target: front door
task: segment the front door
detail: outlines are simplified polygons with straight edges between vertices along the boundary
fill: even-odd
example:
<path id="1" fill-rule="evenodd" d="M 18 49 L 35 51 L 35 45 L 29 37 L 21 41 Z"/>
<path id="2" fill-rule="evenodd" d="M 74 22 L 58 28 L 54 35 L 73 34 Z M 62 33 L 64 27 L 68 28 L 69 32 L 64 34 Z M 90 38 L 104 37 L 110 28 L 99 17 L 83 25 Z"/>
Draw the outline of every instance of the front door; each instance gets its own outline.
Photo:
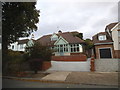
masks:
<path id="1" fill-rule="evenodd" d="M 101 58 L 112 58 L 112 54 L 111 51 L 112 53 L 111 48 L 101 48 L 103 49 L 99 49 L 100 57 Z"/>

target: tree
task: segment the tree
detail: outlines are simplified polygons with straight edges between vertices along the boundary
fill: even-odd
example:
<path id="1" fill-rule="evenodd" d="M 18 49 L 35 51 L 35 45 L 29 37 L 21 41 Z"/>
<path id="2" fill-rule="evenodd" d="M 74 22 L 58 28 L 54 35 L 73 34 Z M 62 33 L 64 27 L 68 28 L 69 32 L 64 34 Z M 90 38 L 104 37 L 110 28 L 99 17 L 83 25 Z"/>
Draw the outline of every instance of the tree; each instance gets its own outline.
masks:
<path id="1" fill-rule="evenodd" d="M 76 35 L 78 37 L 83 40 L 83 33 L 80 33 Z"/>
<path id="2" fill-rule="evenodd" d="M 73 36 L 79 37 L 79 38 L 83 40 L 83 33 L 73 32 L 72 31 Z"/>
<path id="3" fill-rule="evenodd" d="M 30 56 L 29 58 L 30 60 L 29 59 L 31 69 L 32 69 L 36 74 L 38 70 L 40 70 L 41 65 L 42 67 L 42 62 L 45 61 L 51 61 L 52 52 L 54 52 L 49 48 L 51 47 L 41 45 L 41 44 L 37 42 L 33 45 L 34 46 L 29 48 L 29 47 L 26 48 L 26 52 L 27 50 Z"/>
<path id="4" fill-rule="evenodd" d="M 2 30 L 3 38 L 2 36 L 3 40 L 2 39 L 3 47 L 3 51 L 6 51 L 9 44 L 14 42 L 18 40 L 21 37 L 28 37 L 32 32 L 37 30 L 36 22 L 37 23 L 39 22 L 39 18 L 37 17 L 41 16 L 39 14 L 39 10 L 37 10 L 35 6 L 36 4 L 36 2 L 3 2 L 2 5 Z"/>
<path id="5" fill-rule="evenodd" d="M 86 50 L 91 49 L 93 47 L 93 43 L 91 39 L 86 39 L 85 41 L 86 47 L 85 45 Z"/>
<path id="6" fill-rule="evenodd" d="M 88 57 L 91 57 L 92 52 L 91 48 L 92 49 L 94 45 L 92 40 L 91 39 L 87 39 L 83 41 L 85 41 L 85 51 Z"/>

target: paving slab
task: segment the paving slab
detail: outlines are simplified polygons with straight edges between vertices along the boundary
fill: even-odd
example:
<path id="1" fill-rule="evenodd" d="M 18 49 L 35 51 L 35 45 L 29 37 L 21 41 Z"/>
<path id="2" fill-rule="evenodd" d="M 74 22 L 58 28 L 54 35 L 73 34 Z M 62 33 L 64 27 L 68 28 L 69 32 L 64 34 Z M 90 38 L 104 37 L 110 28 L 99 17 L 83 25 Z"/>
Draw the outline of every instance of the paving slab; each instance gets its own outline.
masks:
<path id="1" fill-rule="evenodd" d="M 104 73 L 100 72 L 101 73 L 97 72 L 71 72 L 68 77 L 67 77 L 65 81 L 78 83 L 83 84 L 90 84 L 105 85 L 118 85 L 118 73 L 117 72 L 113 72 L 107 73 L 109 72 L 102 72 Z"/>
<path id="2" fill-rule="evenodd" d="M 71 72 L 54 72 L 42 78 L 42 80 L 46 80 L 59 81 L 65 81 L 67 77 Z"/>

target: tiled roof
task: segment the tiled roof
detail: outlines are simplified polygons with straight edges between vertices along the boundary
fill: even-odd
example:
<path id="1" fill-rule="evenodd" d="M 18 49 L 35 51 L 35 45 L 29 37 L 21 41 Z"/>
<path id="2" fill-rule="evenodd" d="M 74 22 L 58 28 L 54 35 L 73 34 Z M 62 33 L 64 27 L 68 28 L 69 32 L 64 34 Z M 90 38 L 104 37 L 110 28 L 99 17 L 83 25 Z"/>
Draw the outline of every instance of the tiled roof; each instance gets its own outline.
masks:
<path id="1" fill-rule="evenodd" d="M 68 43 L 84 43 L 84 41 L 77 37 L 74 37 L 72 33 L 70 32 L 66 32 L 57 34 L 60 38 L 61 35 Z M 55 41 L 51 41 L 50 36 L 51 38 L 52 34 L 48 35 L 46 35 L 42 37 L 37 40 L 39 42 L 43 45 L 52 45 L 56 42 Z"/>
<path id="2" fill-rule="evenodd" d="M 84 43 L 84 41 L 77 37 L 74 37 L 72 33 L 71 32 L 67 32 L 65 33 L 61 33 L 60 36 L 61 36 L 69 43 Z"/>
<path id="3" fill-rule="evenodd" d="M 30 40 L 28 39 L 24 39 L 22 40 L 18 40 L 18 44 L 25 44 Z M 35 42 L 37 40 L 31 39 Z"/>
<path id="4" fill-rule="evenodd" d="M 18 44 L 24 44 L 28 42 L 30 40 L 28 39 L 24 39 L 22 40 L 18 40 Z"/>
<path id="5" fill-rule="evenodd" d="M 106 26 L 105 30 L 108 28 L 110 30 L 117 24 L 119 23 L 117 22 L 113 23 L 112 23 Z"/>
<path id="6" fill-rule="evenodd" d="M 48 45 L 50 43 L 51 39 L 49 38 L 53 35 L 47 35 L 43 36 L 36 41 L 39 42 L 43 45 Z"/>
<path id="7" fill-rule="evenodd" d="M 94 45 L 96 43 L 102 43 L 113 42 L 112 38 L 109 36 L 107 32 L 101 32 L 97 34 L 92 37 Z M 106 38 L 108 39 L 101 41 L 99 41 L 98 36 L 101 35 L 106 35 Z"/>

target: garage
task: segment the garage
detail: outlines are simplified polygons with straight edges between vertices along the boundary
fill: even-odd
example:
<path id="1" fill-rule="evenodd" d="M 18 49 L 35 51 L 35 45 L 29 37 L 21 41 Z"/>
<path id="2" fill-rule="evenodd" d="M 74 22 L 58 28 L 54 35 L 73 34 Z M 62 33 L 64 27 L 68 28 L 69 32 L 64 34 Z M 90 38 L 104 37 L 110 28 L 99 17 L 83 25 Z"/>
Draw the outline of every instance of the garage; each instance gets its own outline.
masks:
<path id="1" fill-rule="evenodd" d="M 112 58 L 112 53 L 111 48 L 101 48 L 99 49 L 100 57 L 101 58 Z"/>

